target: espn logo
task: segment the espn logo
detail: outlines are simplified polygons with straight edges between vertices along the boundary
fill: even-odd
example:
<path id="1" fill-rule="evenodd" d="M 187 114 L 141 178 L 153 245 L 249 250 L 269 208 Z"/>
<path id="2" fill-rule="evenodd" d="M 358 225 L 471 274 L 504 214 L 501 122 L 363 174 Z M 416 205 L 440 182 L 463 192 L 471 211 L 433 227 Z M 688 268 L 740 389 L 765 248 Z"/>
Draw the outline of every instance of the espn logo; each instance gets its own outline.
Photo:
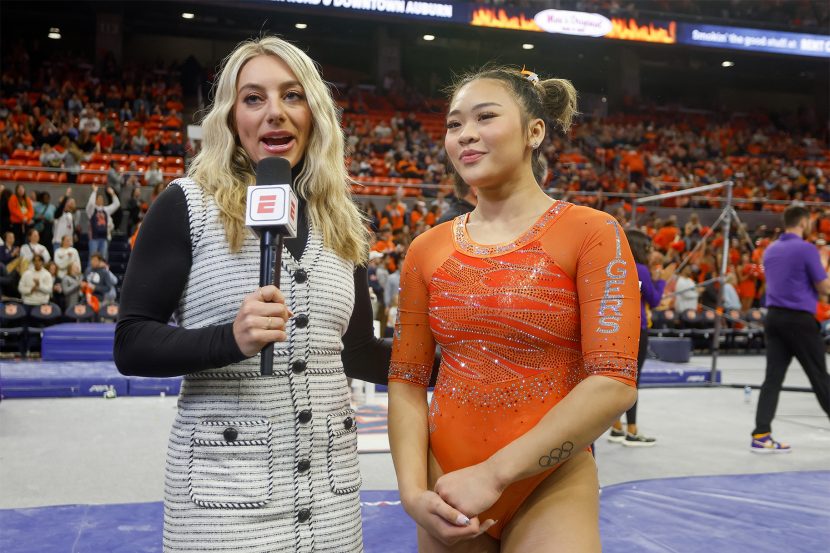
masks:
<path id="1" fill-rule="evenodd" d="M 298 204 L 296 197 L 289 185 L 271 185 L 263 186 L 248 186 L 246 217 L 246 225 L 255 228 L 276 228 L 281 234 L 292 237 L 296 237 L 297 215 Z"/>

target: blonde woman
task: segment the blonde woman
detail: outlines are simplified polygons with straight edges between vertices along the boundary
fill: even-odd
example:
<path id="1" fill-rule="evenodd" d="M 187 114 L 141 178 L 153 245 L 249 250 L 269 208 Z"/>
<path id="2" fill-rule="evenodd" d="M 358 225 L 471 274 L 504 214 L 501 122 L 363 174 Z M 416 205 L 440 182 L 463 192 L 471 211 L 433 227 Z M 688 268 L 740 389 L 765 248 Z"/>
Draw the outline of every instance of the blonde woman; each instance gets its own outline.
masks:
<path id="1" fill-rule="evenodd" d="M 204 142 L 185 179 L 175 180 L 152 204 L 136 242 L 123 287 L 120 318 L 116 331 L 115 359 L 121 373 L 146 376 L 184 376 L 177 415 L 169 442 L 165 496 L 164 551 L 362 552 L 356 424 L 350 404 L 346 376 L 384 383 L 391 349 L 374 338 L 366 266 L 368 243 L 364 223 L 350 195 L 343 154 L 343 137 L 334 102 L 314 63 L 301 50 L 280 39 L 269 37 L 242 43 L 226 58 L 215 86 L 215 101 L 203 121 Z M 289 159 L 300 204 L 299 237 L 286 241 L 279 287 L 258 287 L 259 241 L 244 224 L 246 187 L 255 182 L 255 164 L 270 155 Z M 275 341 L 274 376 L 260 376 L 259 351 Z M 178 326 L 167 326 L 172 315 Z"/>

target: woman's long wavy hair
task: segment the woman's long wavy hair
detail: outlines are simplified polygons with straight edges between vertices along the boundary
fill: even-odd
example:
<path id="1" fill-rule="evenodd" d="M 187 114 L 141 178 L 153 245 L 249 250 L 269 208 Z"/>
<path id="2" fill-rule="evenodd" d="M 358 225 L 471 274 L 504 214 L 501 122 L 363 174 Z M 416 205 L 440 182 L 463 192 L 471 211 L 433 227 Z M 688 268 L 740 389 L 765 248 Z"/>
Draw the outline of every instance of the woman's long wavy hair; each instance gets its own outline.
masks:
<path id="1" fill-rule="evenodd" d="M 255 183 L 255 164 L 239 142 L 234 117 L 238 76 L 245 63 L 256 56 L 269 55 L 278 57 L 288 65 L 303 87 L 312 116 L 312 126 L 302 168 L 296 178 L 295 189 L 306 201 L 312 225 L 321 232 L 324 244 L 341 257 L 357 264 L 364 264 L 368 257 L 368 231 L 363 217 L 351 197 L 350 182 L 344 162 L 344 138 L 336 105 L 314 62 L 297 47 L 275 36 L 241 42 L 222 63 L 220 74 L 214 85 L 214 102 L 202 121 L 204 137 L 201 150 L 190 166 L 188 173 L 217 204 L 231 251 L 238 252 L 250 230 L 245 226 L 246 187 Z"/>

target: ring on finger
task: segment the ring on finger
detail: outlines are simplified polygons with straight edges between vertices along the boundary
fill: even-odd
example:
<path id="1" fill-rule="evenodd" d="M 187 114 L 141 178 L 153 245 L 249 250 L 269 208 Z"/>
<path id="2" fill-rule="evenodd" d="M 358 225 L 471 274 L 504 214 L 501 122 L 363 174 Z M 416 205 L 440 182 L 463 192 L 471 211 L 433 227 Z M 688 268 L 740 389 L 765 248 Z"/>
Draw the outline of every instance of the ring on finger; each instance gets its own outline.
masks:
<path id="1" fill-rule="evenodd" d="M 267 317 L 266 330 L 270 330 L 271 329 L 271 325 L 272 317 L 268 316 L 270 317 Z"/>

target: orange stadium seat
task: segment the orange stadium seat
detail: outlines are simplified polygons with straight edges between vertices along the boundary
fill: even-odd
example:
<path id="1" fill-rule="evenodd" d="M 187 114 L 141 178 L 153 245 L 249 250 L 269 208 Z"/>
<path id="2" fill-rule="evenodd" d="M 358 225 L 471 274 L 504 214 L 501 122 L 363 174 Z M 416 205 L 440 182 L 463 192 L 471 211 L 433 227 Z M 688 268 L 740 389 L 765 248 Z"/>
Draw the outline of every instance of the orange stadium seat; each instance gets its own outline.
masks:
<path id="1" fill-rule="evenodd" d="M 36 181 L 36 172 L 28 170 L 16 170 L 12 176 L 12 180 L 17 181 Z"/>
<path id="2" fill-rule="evenodd" d="M 91 154 L 89 161 L 99 163 L 103 162 L 104 163 L 108 163 L 111 157 L 111 154 L 95 152 Z"/>
<path id="3" fill-rule="evenodd" d="M 44 171 L 40 171 L 36 173 L 36 178 L 37 182 L 46 182 L 59 183 L 59 173 L 57 172 Z"/>
<path id="4" fill-rule="evenodd" d="M 9 181 L 14 180 L 13 177 L 13 172 L 10 170 L 4 169 L 0 169 L 0 181 Z"/>
<path id="5" fill-rule="evenodd" d="M 184 165 L 184 159 L 179 157 L 165 157 L 163 165 L 167 170 L 183 169 Z"/>

